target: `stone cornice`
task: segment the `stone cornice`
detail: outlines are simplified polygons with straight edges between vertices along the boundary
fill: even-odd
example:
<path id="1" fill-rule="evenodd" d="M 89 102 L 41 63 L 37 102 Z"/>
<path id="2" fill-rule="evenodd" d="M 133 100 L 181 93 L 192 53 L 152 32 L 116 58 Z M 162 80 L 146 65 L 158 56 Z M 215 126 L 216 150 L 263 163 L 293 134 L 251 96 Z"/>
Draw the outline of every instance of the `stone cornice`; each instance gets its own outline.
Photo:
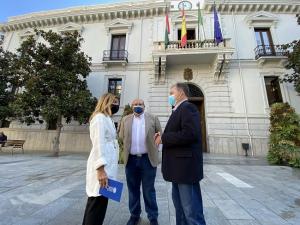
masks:
<path id="1" fill-rule="evenodd" d="M 100 72 L 119 71 L 123 71 L 124 73 L 127 71 L 152 71 L 153 69 L 153 62 L 151 61 L 147 61 L 143 62 L 129 62 L 125 67 L 121 65 L 115 66 L 111 68 L 104 66 L 103 63 L 92 63 L 91 68 L 92 72 Z"/>
<path id="2" fill-rule="evenodd" d="M 218 12 L 223 14 L 238 13 L 252 13 L 260 11 L 264 11 L 274 13 L 274 14 L 279 13 L 283 13 L 296 14 L 300 12 L 300 0 L 244 0 L 232 0 L 228 1 L 220 0 L 206 0 L 204 8 L 205 12 L 209 12 L 213 11 L 214 2 L 216 3 L 216 7 Z"/>
<path id="3" fill-rule="evenodd" d="M 146 0 L 148 1 L 142 1 L 119 3 L 109 4 L 105 4 L 92 6 L 74 7 L 65 9 L 40 12 L 28 14 L 20 16 L 10 17 L 7 23 L 0 24 L 1 31 L 6 32 L 8 31 L 21 30 L 29 28 L 38 28 L 56 26 L 63 26 L 64 24 L 71 23 L 83 24 L 84 23 L 93 23 L 101 21 L 106 22 L 116 19 L 130 19 L 150 17 L 157 16 L 161 16 L 165 15 L 166 6 L 170 4 L 162 0 L 152 1 Z"/>
<path id="4" fill-rule="evenodd" d="M 0 24 L 0 31 L 6 32 L 31 28 L 38 28 L 58 26 L 60 27 L 68 23 L 82 24 L 87 23 L 104 22 L 106 23 L 112 20 L 118 19 L 127 19 L 127 20 L 139 18 L 161 16 L 165 16 L 166 6 L 170 6 L 171 0 L 146 0 L 144 1 L 140 1 L 89 6 L 75 7 L 58 10 L 53 10 L 28 14 L 9 18 L 8 22 Z M 261 11 L 269 12 L 274 14 L 279 13 L 300 14 L 300 0 L 230 0 L 226 1 L 222 0 L 205 0 L 204 5 L 204 13 L 210 13 L 213 9 L 214 2 L 216 2 L 217 9 L 219 13 L 224 14 L 236 13 L 245 14 L 249 14 Z"/>

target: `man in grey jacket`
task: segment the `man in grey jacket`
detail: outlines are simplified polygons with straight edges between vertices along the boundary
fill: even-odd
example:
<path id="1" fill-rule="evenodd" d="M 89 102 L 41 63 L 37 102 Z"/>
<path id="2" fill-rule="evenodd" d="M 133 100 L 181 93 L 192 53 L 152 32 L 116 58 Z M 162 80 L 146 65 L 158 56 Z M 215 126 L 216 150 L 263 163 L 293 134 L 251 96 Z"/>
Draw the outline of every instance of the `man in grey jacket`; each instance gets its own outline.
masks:
<path id="1" fill-rule="evenodd" d="M 156 199 L 156 194 L 154 185 L 155 181 L 157 166 L 159 164 L 158 149 L 153 138 L 156 132 L 161 132 L 161 126 L 157 117 L 148 113 L 144 112 L 145 108 L 144 101 L 140 99 L 137 99 L 132 102 L 132 108 L 134 113 L 123 118 L 120 124 L 119 135 L 123 142 L 124 154 L 124 161 L 126 173 L 126 177 L 129 195 L 129 208 L 131 215 L 127 225 L 135 225 L 139 223 L 141 213 L 140 192 L 140 186 L 142 185 L 143 196 L 146 210 L 150 224 L 151 225 L 157 225 L 158 209 Z"/>

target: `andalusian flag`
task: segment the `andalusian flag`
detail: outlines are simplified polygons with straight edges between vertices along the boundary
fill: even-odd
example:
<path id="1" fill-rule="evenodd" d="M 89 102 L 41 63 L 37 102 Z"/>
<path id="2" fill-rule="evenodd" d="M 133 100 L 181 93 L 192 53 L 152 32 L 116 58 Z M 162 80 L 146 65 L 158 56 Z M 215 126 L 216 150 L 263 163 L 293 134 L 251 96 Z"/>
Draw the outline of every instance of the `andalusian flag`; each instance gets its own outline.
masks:
<path id="1" fill-rule="evenodd" d="M 200 37 L 200 25 L 201 25 L 203 29 L 204 38 L 205 40 L 205 37 L 203 25 L 203 20 L 200 7 L 200 0 L 197 5 L 198 7 L 198 40 L 202 39 Z"/>
<path id="2" fill-rule="evenodd" d="M 203 25 L 203 19 L 200 7 L 200 0 L 198 3 L 198 25 Z"/>
<path id="3" fill-rule="evenodd" d="M 186 25 L 186 21 L 184 12 L 184 8 L 182 11 L 182 21 L 181 36 L 181 47 L 185 47 L 187 43 L 187 34 Z"/>
<path id="4" fill-rule="evenodd" d="M 166 21 L 165 36 L 165 49 L 166 49 L 169 43 L 170 26 L 169 21 L 168 15 L 168 11 L 166 7 Z"/>

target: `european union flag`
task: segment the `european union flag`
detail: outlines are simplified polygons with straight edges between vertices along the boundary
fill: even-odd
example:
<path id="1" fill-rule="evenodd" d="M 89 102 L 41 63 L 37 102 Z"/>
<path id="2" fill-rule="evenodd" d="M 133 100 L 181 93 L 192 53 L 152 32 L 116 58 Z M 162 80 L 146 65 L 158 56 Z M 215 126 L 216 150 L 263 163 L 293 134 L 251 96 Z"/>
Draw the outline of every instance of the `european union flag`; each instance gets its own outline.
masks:
<path id="1" fill-rule="evenodd" d="M 108 187 L 106 188 L 101 188 L 100 187 L 99 194 L 104 196 L 115 201 L 116 201 L 120 202 L 123 188 L 123 183 L 110 179 L 108 179 Z"/>
<path id="2" fill-rule="evenodd" d="M 223 42 L 223 38 L 221 30 L 218 16 L 215 4 L 214 6 L 214 37 L 215 41 L 217 44 L 217 45 L 222 42 Z"/>

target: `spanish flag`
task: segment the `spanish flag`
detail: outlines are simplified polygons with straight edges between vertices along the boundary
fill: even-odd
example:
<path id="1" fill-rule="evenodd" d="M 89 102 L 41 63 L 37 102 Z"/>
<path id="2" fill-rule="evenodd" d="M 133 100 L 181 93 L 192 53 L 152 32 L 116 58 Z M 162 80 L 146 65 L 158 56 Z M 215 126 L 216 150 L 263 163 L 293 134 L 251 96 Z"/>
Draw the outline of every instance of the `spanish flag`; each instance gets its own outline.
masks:
<path id="1" fill-rule="evenodd" d="M 186 46 L 187 42 L 187 36 L 186 23 L 184 11 L 184 8 L 182 11 L 182 21 L 181 36 L 181 46 L 182 48 Z"/>

